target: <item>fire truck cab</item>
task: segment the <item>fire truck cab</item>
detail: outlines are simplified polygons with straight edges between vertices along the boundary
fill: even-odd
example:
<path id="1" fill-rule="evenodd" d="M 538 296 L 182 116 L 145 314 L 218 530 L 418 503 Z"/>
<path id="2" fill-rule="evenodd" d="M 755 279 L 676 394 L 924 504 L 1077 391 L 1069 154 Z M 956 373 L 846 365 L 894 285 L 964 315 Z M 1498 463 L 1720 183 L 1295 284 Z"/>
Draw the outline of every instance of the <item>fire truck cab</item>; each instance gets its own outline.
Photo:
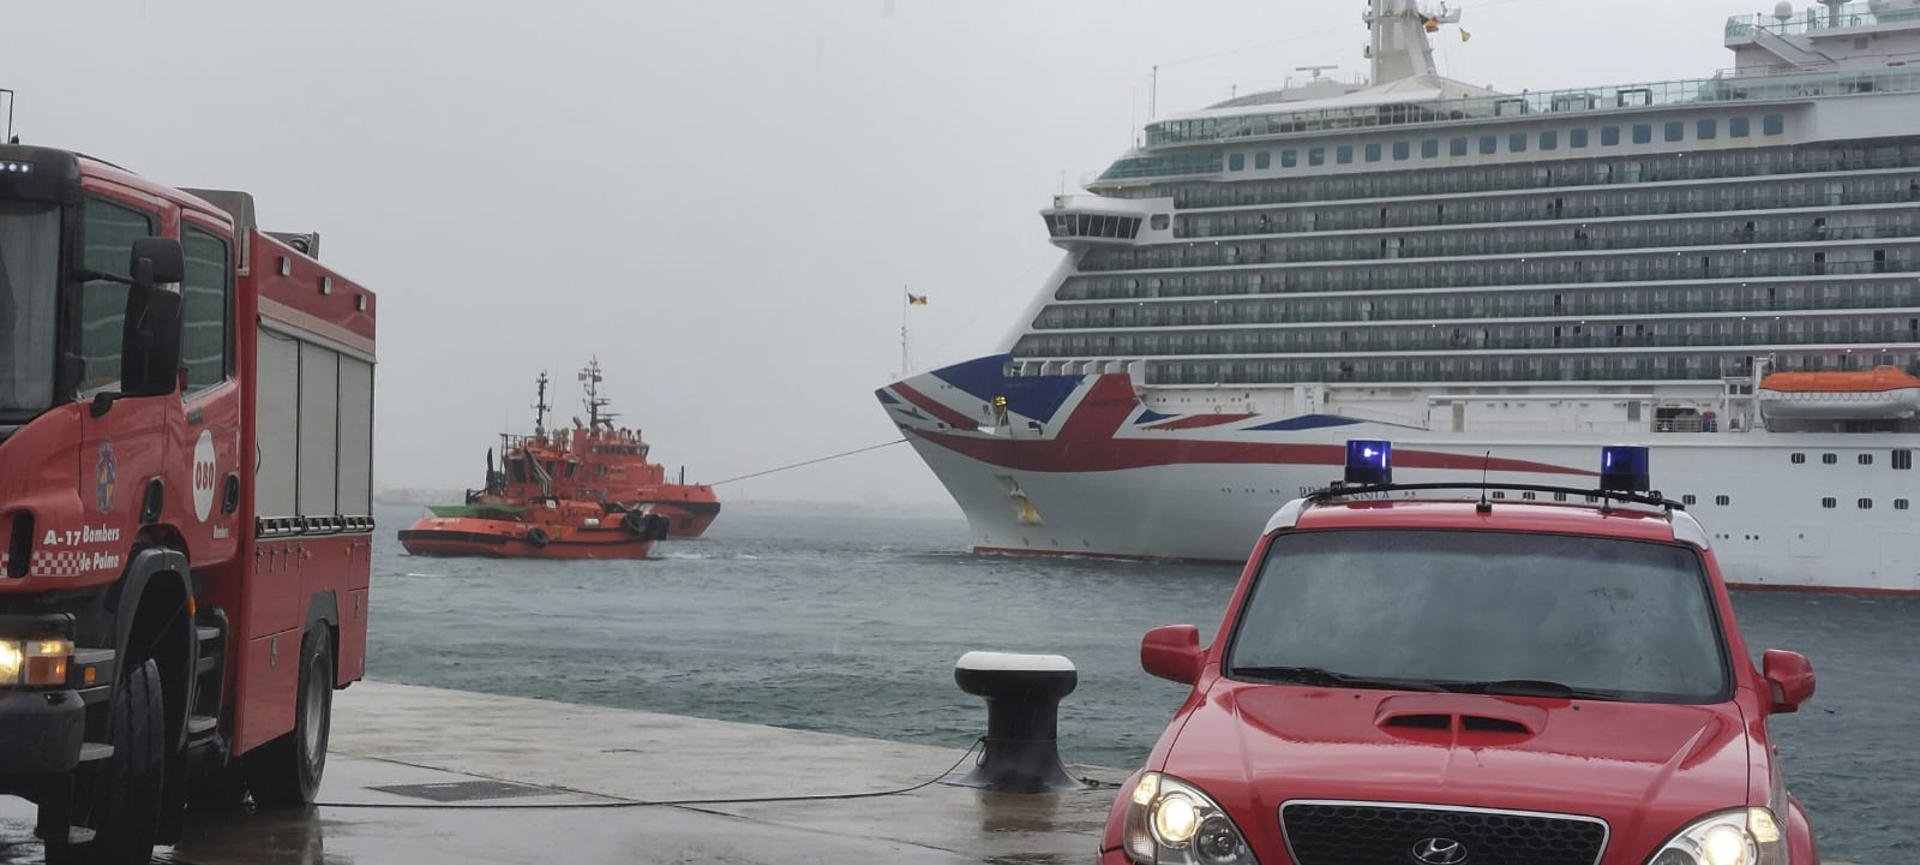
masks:
<path id="1" fill-rule="evenodd" d="M 243 780 L 259 804 L 311 803 L 324 767 L 332 691 L 362 678 L 371 547 L 372 412 L 375 297 L 317 262 L 317 235 L 271 235 L 255 229 L 251 198 L 243 193 L 172 189 L 85 155 L 43 147 L 0 145 L 0 446 L 0 791 L 37 802 L 49 858 L 145 863 L 155 843 L 173 840 L 188 802 Z"/>

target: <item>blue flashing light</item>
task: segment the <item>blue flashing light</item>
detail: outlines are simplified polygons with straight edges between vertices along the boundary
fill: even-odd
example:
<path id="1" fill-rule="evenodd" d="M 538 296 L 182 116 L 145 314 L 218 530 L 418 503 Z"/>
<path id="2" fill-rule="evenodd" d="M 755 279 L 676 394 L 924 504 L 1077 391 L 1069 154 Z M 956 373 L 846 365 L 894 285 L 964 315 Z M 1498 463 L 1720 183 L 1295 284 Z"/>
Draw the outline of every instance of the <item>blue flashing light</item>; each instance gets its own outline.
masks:
<path id="1" fill-rule="evenodd" d="M 1383 485 L 1392 483 L 1391 443 L 1383 440 L 1348 440 L 1347 445 L 1344 478 L 1345 483 L 1367 485 Z"/>
<path id="2" fill-rule="evenodd" d="M 1646 492 L 1651 491 L 1649 449 L 1643 446 L 1609 446 L 1603 448 L 1599 485 L 1601 490 L 1621 492 Z"/>

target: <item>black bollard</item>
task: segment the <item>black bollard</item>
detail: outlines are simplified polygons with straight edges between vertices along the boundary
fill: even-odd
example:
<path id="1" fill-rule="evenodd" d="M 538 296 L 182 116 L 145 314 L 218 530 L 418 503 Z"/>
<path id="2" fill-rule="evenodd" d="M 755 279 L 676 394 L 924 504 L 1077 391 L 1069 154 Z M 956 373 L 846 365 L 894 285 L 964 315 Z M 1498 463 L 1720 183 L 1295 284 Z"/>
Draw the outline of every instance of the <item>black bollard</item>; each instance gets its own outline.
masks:
<path id="1" fill-rule="evenodd" d="M 988 730 L 980 760 L 969 774 L 951 783 L 1002 792 L 1033 793 L 1082 788 L 1083 784 L 1067 774 L 1058 753 L 1058 706 L 1062 698 L 1076 689 L 1078 675 L 1070 659 L 1057 655 L 1025 655 L 988 652 L 968 652 L 955 664 L 955 681 L 964 692 L 985 698 L 988 709 Z"/>

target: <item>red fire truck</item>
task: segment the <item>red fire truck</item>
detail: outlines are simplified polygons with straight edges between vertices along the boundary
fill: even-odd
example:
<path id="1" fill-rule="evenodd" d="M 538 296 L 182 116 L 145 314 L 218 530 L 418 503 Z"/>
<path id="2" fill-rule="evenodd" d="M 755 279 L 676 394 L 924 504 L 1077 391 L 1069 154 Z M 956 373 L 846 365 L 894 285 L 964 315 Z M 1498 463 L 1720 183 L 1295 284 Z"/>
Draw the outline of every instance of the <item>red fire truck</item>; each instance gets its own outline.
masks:
<path id="1" fill-rule="evenodd" d="M 245 193 L 168 188 L 84 154 L 0 143 L 0 572 L 0 792 L 33 800 L 50 858 L 140 863 L 177 832 L 188 800 L 238 777 L 261 804 L 312 802 L 324 766 L 332 691 L 363 677 L 370 561 L 374 296 L 316 261 L 318 236 L 261 233 Z"/>

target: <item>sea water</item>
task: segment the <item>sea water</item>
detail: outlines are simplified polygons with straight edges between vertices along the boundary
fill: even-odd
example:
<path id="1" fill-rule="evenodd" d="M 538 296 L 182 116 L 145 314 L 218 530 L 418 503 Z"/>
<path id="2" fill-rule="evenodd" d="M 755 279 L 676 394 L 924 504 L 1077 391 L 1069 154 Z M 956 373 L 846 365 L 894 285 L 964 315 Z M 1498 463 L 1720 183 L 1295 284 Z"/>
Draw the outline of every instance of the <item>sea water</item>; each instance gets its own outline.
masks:
<path id="1" fill-rule="evenodd" d="M 1237 567 L 974 556 L 957 512 L 852 511 L 835 505 L 729 506 L 705 539 L 661 543 L 647 561 L 554 562 L 416 558 L 404 554 L 394 534 L 425 512 L 418 506 L 382 505 L 375 552 L 369 675 L 385 680 L 961 747 L 984 731 L 984 708 L 954 686 L 952 663 L 969 650 L 1059 653 L 1079 668 L 1079 688 L 1061 705 L 1061 748 L 1069 761 L 1120 767 L 1138 766 L 1184 696 L 1185 687 L 1152 678 L 1138 668 L 1138 639 L 1152 625 L 1190 622 L 1209 640 L 1238 576 Z M 1819 691 L 1800 713 L 1771 721 L 1789 776 L 1789 788 L 1811 811 L 1825 856 L 1876 865 L 1920 858 L 1920 599 L 1741 592 L 1734 601 L 1751 649 L 1788 648 L 1812 657 Z"/>

